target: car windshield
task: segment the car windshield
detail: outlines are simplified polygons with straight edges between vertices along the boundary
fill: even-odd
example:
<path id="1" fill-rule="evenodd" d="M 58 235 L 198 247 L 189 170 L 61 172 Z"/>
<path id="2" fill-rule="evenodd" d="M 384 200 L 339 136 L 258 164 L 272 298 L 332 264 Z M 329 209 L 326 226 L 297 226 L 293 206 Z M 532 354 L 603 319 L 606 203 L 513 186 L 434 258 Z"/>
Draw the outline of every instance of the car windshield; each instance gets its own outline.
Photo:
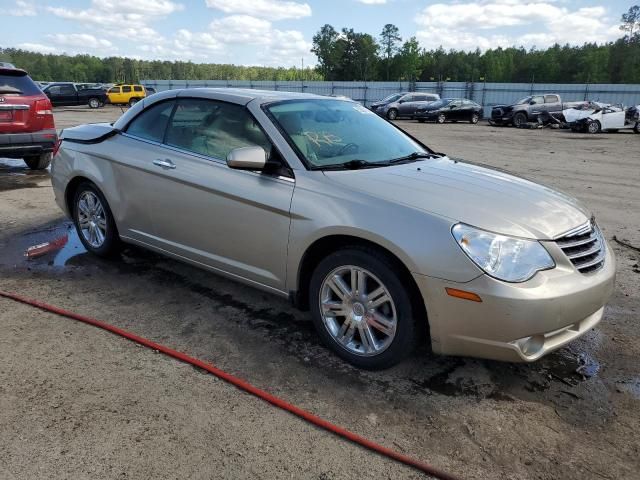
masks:
<path id="1" fill-rule="evenodd" d="M 404 94 L 393 94 L 384 98 L 381 102 L 385 102 L 389 103 L 394 102 L 401 98 Z"/>
<path id="2" fill-rule="evenodd" d="M 440 108 L 445 106 L 449 104 L 452 100 L 450 99 L 440 99 L 442 100 L 438 100 L 431 103 L 429 105 L 430 108 Z"/>
<path id="3" fill-rule="evenodd" d="M 265 107 L 278 124 L 290 143 L 299 153 L 311 168 L 331 167 L 356 163 L 381 167 L 383 163 L 407 157 L 430 153 L 394 126 L 359 104 L 354 102 L 335 100 L 320 100 L 310 99 L 278 102 Z"/>
<path id="4" fill-rule="evenodd" d="M 532 98 L 531 96 L 527 96 L 517 101 L 515 104 L 518 105 L 529 103 L 529 102 Z"/>

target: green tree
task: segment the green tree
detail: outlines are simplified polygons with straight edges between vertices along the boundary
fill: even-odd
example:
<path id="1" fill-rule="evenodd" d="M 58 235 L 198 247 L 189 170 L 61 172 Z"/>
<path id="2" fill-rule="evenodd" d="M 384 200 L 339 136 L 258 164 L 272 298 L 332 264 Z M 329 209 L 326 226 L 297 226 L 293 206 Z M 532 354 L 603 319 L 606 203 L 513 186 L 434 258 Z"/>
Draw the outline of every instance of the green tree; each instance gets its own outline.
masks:
<path id="1" fill-rule="evenodd" d="M 386 80 L 390 80 L 390 70 L 393 56 L 399 50 L 398 46 L 402 39 L 399 33 L 398 27 L 392 24 L 386 24 L 383 29 L 380 35 L 380 41 L 384 58 L 386 73 Z"/>
<path id="2" fill-rule="evenodd" d="M 640 6 L 636 5 L 630 7 L 627 13 L 623 14 L 621 18 L 621 23 L 620 30 L 627 32 L 626 37 L 629 43 L 636 40 L 640 37 Z"/>

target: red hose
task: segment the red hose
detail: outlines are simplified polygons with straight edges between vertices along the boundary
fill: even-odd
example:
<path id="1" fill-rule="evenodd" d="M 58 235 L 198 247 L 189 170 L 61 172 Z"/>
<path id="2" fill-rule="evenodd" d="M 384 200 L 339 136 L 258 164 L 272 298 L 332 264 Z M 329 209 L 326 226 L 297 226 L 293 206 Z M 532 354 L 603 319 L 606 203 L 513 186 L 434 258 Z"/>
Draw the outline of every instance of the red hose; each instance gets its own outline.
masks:
<path id="1" fill-rule="evenodd" d="M 205 362 L 112 325 L 48 304 L 12 293 L 0 291 L 0 296 L 97 327 L 103 329 L 174 358 L 202 369 L 246 392 L 251 394 L 277 407 L 293 414 L 319 427 L 375 452 L 421 471 L 441 480 L 458 480 L 454 475 L 441 471 L 431 465 L 385 447 L 334 424 L 248 383 L 241 379 Z"/>

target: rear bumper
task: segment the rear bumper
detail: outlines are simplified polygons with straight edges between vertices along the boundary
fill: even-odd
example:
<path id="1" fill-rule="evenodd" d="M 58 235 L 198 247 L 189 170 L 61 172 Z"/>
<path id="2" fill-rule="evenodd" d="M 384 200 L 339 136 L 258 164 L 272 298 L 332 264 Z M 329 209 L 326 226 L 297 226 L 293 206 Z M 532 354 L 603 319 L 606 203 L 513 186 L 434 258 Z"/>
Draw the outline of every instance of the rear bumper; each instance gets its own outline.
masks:
<path id="1" fill-rule="evenodd" d="M 0 134 L 0 157 L 17 158 L 22 158 L 26 156 L 37 155 L 53 151 L 54 146 L 57 140 L 57 133 L 55 129 L 51 129 L 30 133 L 8 134 Z"/>
<path id="2" fill-rule="evenodd" d="M 426 304 L 431 335 L 432 348 L 436 353 L 477 357 L 514 362 L 532 362 L 581 336 L 599 323 L 603 316 L 605 304 L 613 292 L 615 277 L 615 259 L 608 246 L 604 266 L 594 274 L 581 274 L 570 265 L 558 264 L 556 268 L 538 273 L 531 280 L 518 284 L 502 282 L 485 275 L 466 283 L 457 283 L 414 274 Z M 476 293 L 483 302 L 475 302 L 450 296 L 444 291 L 447 287 Z"/>

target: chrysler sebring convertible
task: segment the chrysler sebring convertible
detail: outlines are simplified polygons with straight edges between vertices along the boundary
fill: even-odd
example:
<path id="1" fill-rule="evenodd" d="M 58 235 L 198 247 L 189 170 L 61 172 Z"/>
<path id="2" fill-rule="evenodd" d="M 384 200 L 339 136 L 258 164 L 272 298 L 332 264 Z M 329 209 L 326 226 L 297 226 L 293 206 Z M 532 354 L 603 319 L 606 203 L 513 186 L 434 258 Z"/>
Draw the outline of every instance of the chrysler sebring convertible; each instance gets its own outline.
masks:
<path id="1" fill-rule="evenodd" d="M 454 159 L 435 151 L 354 101 L 303 94 L 235 89 L 189 89 L 161 92 L 138 102 L 113 124 L 86 125 L 64 130 L 51 169 L 56 201 L 73 221 L 85 249 L 103 257 L 115 254 L 122 243 L 135 244 L 290 299 L 299 308 L 309 310 L 318 333 L 325 344 L 342 358 L 361 368 L 386 368 L 406 357 L 418 341 L 429 341 L 434 352 L 529 363 L 583 335 L 599 323 L 614 284 L 615 260 L 591 212 L 574 199 L 549 188 L 497 170 Z"/>

